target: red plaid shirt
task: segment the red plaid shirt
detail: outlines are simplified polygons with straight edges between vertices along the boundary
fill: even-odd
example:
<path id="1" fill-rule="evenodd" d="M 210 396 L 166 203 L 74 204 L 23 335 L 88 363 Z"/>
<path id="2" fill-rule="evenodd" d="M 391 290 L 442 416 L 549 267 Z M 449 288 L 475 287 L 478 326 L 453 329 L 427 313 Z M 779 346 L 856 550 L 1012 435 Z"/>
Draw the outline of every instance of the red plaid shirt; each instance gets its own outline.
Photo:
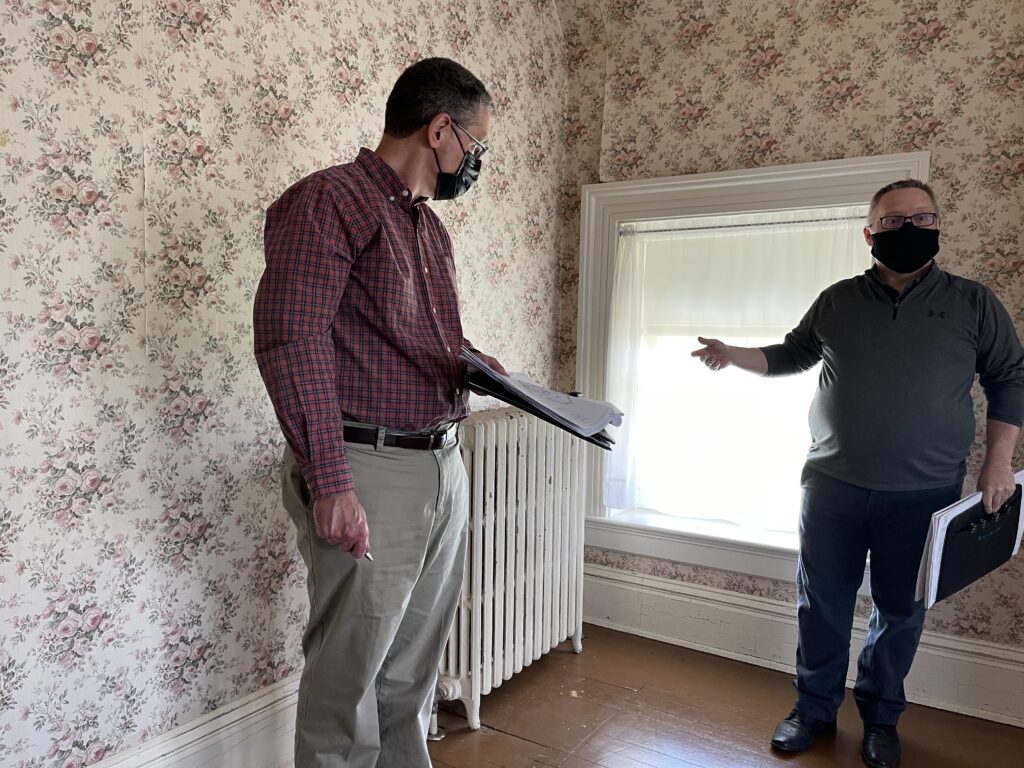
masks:
<path id="1" fill-rule="evenodd" d="M 355 488 L 342 437 L 344 419 L 408 431 L 421 431 L 466 417 L 468 394 L 458 348 L 464 343 L 458 305 L 455 267 L 451 242 L 440 220 L 423 199 L 412 201 L 410 191 L 396 172 L 377 155 L 364 147 L 354 162 L 319 171 L 294 184 L 268 209 L 264 237 L 266 265 L 254 302 L 255 356 L 285 436 L 295 454 L 314 499 Z"/>

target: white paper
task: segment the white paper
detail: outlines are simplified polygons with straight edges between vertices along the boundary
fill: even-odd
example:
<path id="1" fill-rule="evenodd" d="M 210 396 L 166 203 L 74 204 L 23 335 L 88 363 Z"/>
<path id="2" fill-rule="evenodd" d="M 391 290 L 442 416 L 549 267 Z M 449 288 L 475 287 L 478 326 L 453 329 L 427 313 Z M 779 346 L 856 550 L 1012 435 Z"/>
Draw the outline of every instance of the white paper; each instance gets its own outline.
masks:
<path id="1" fill-rule="evenodd" d="M 614 406 L 606 402 L 577 397 L 548 389 L 538 384 L 523 373 L 511 373 L 507 380 L 509 386 L 551 412 L 574 424 L 583 435 L 592 435 L 611 424 L 617 426 L 621 425 L 623 413 Z"/>
<path id="2" fill-rule="evenodd" d="M 595 435 L 610 424 L 617 426 L 621 424 L 623 413 L 610 403 L 573 396 L 546 388 L 535 382 L 523 373 L 512 373 L 507 376 L 502 375 L 489 366 L 477 355 L 463 347 L 461 357 L 469 363 L 503 381 L 505 385 L 533 403 L 537 409 L 572 425 L 579 434 L 587 436 Z"/>

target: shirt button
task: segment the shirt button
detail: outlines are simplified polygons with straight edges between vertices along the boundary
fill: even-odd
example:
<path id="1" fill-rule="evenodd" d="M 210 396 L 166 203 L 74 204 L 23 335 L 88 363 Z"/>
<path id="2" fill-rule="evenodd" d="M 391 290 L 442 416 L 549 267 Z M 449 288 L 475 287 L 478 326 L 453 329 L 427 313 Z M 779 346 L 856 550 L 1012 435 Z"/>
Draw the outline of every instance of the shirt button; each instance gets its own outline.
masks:
<path id="1" fill-rule="evenodd" d="M 429 274 L 429 268 L 425 266 L 424 271 L 427 274 Z"/>
<path id="2" fill-rule="evenodd" d="M 456 395 L 461 395 L 461 389 L 457 388 L 456 391 Z"/>
<path id="3" fill-rule="evenodd" d="M 438 311 L 436 307 L 433 307 L 432 309 L 434 314 L 437 314 L 437 310 Z"/>
<path id="4" fill-rule="evenodd" d="M 406 197 L 409 195 L 409 191 L 407 190 L 403 190 L 402 192 L 402 196 L 405 197 Z"/>
<path id="5" fill-rule="evenodd" d="M 446 346 L 446 351 L 450 353 L 451 351 L 450 347 L 448 346 Z"/>
<path id="6" fill-rule="evenodd" d="M 394 202 L 395 198 L 394 196 L 389 196 L 389 201 Z"/>

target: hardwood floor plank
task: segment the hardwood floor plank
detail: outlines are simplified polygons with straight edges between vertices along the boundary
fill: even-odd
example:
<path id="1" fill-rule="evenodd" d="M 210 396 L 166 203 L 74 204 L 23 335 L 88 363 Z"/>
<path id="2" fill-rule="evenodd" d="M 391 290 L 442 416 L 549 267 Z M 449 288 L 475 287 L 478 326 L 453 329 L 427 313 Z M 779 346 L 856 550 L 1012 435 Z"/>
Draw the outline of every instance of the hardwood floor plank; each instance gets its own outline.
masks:
<path id="1" fill-rule="evenodd" d="M 789 675 L 590 625 L 586 626 L 583 654 L 574 654 L 565 643 L 485 697 L 481 708 L 482 730 L 472 733 L 461 716 L 442 711 L 441 722 L 448 730 L 448 738 L 429 746 L 437 768 L 758 768 L 787 765 L 803 768 L 863 768 L 859 754 L 862 725 L 851 693 L 839 711 L 837 735 L 821 737 L 811 750 L 794 756 L 773 752 L 768 744 L 774 727 L 792 708 L 794 693 Z M 902 768 L 1020 768 L 1024 763 L 1024 730 L 912 704 L 902 718 L 900 732 L 904 747 Z"/>
<path id="2" fill-rule="evenodd" d="M 439 722 L 447 729 L 447 735 L 442 741 L 429 744 L 432 757 L 449 764 L 453 768 L 567 768 L 568 754 L 559 750 L 500 731 L 485 725 L 475 732 L 470 730 L 465 720 L 449 714 L 439 718 Z"/>

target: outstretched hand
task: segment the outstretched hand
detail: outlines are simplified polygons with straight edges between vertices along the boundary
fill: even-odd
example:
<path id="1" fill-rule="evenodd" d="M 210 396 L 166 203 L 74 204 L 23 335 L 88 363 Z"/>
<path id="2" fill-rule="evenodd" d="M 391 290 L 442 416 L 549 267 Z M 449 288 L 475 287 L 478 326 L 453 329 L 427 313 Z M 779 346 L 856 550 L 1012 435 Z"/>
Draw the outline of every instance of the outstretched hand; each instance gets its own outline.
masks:
<path id="1" fill-rule="evenodd" d="M 691 356 L 699 358 L 710 370 L 715 371 L 723 369 L 734 362 L 730 347 L 719 340 L 710 338 L 698 337 L 698 342 L 706 346 L 692 352 Z"/>

